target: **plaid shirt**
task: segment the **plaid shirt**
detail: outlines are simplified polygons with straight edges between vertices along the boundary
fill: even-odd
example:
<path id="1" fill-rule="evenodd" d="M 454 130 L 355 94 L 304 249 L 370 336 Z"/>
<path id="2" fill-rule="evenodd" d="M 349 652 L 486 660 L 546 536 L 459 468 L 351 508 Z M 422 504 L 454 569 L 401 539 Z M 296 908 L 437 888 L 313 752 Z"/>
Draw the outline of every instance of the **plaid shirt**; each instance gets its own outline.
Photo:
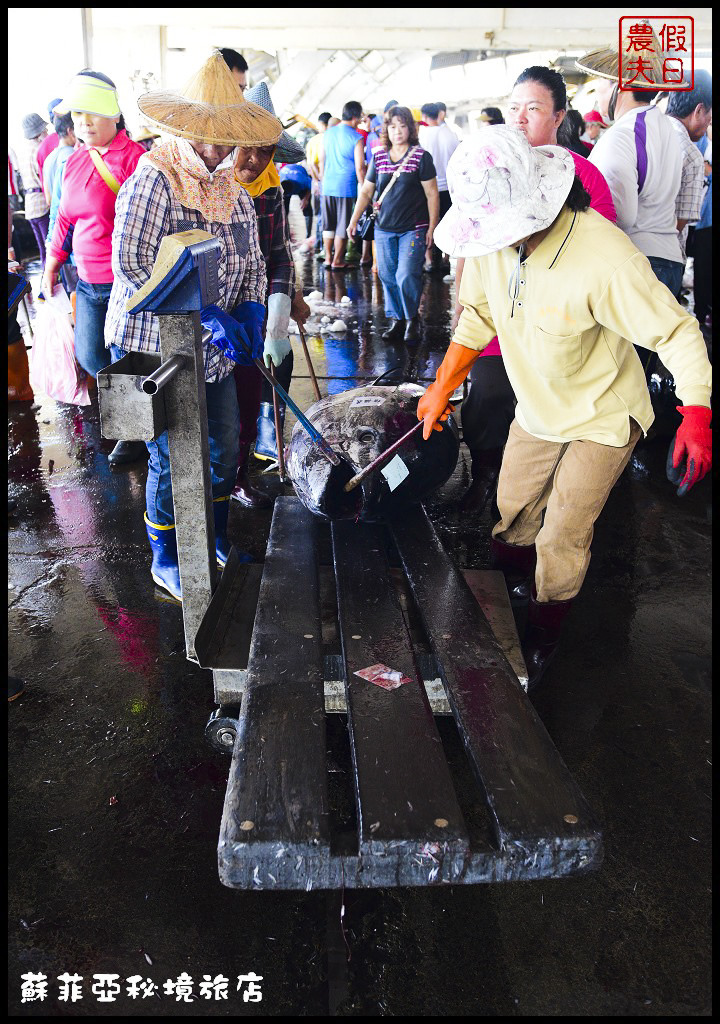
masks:
<path id="1" fill-rule="evenodd" d="M 112 266 L 114 278 L 105 325 L 105 346 L 115 345 L 125 351 L 160 352 L 158 318 L 152 313 L 129 314 L 125 309 L 126 300 L 149 280 L 163 238 L 167 235 L 198 228 L 213 233 L 221 242 L 221 252 L 218 262 L 219 308 L 229 312 L 243 301 L 265 302 L 266 288 L 265 262 L 259 244 L 253 204 L 243 189 L 240 195 L 229 224 L 209 223 L 200 212 L 183 207 L 175 198 L 163 173 L 152 165 L 142 164 L 122 186 L 117 197 L 112 244 Z M 212 345 L 206 345 L 204 353 L 206 382 L 221 381 L 232 372 L 235 364 Z"/>
<path id="2" fill-rule="evenodd" d="M 683 154 L 681 185 L 676 201 L 676 219 L 689 222 L 678 235 L 682 253 L 685 261 L 688 226 L 700 218 L 704 194 L 704 162 L 699 150 L 692 141 L 684 123 L 671 115 L 670 121 L 678 136 Z"/>
<path id="3" fill-rule="evenodd" d="M 288 294 L 292 299 L 295 289 L 295 270 L 288 224 L 285 216 L 283 192 L 282 188 L 276 187 L 268 190 L 253 200 L 257 217 L 259 242 L 262 253 L 266 263 L 268 279 L 268 295 L 275 293 Z"/>

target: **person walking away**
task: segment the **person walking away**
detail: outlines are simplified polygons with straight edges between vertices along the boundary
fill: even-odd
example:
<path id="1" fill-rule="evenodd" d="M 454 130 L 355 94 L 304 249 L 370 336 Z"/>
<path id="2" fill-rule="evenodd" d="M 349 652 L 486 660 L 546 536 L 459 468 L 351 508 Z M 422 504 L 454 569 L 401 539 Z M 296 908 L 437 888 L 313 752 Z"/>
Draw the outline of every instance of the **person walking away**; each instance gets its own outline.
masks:
<path id="1" fill-rule="evenodd" d="M 594 146 L 601 135 L 608 127 L 599 112 L 594 109 L 584 115 L 585 131 L 580 135 L 581 141 L 592 147 Z"/>
<path id="2" fill-rule="evenodd" d="M 48 134 L 41 144 L 38 151 L 37 158 L 38 165 L 40 172 L 41 183 L 48 203 L 50 202 L 49 190 L 45 182 L 45 164 L 59 145 L 59 139 L 55 131 L 49 131 Z M 55 110 L 61 101 L 59 97 L 48 103 L 49 124 L 54 128 L 54 124 Z"/>
<path id="3" fill-rule="evenodd" d="M 112 247 L 114 277 L 106 325 L 106 340 L 116 361 L 129 351 L 160 352 L 159 319 L 150 312 L 128 313 L 126 303 L 150 278 L 163 239 L 191 227 L 212 233 L 220 242 L 217 304 L 202 311 L 201 322 L 215 333 L 241 324 L 258 355 L 262 350 L 262 326 L 265 316 L 266 273 L 258 238 L 256 217 L 251 198 L 234 176 L 238 146 L 272 150 L 282 131 L 282 124 L 260 107 L 246 102 L 220 52 L 216 51 L 182 91 L 153 92 L 140 97 L 137 103 L 145 119 L 164 133 L 175 136 L 144 155 L 135 173 L 119 191 Z M 227 530 L 230 495 L 237 477 L 239 420 L 233 362 L 209 341 L 203 341 L 210 469 L 218 564 L 224 565 L 229 554 Z M 151 578 L 174 597 L 181 600 L 168 436 L 166 431 L 155 441 L 146 442 L 149 455 L 145 520 L 152 556 Z"/>
<path id="4" fill-rule="evenodd" d="M 49 205 L 44 195 L 37 156 L 41 144 L 47 136 L 47 123 L 39 114 L 33 113 L 23 117 L 22 128 L 26 143 L 20 154 L 20 170 L 25 192 L 25 216 L 32 229 L 38 248 L 43 270 L 46 263 L 46 250 L 45 243 L 49 220 Z"/>
<path id="5" fill-rule="evenodd" d="M 592 146 L 582 141 L 585 124 L 583 117 L 578 111 L 571 108 L 566 110 L 565 115 L 557 130 L 557 141 L 559 145 L 585 158 L 592 152 Z"/>
<path id="6" fill-rule="evenodd" d="M 680 142 L 683 158 L 680 189 L 677 196 L 675 213 L 677 220 L 678 239 L 684 265 L 687 255 L 688 226 L 697 222 L 701 215 L 705 189 L 705 172 L 704 161 L 696 143 L 705 136 L 712 119 L 712 80 L 709 72 L 699 69 L 694 74 L 694 86 L 691 91 L 671 91 L 666 110 L 667 114 Z"/>
<path id="7" fill-rule="evenodd" d="M 472 482 L 461 502 L 461 510 L 467 512 L 481 512 L 495 492 L 504 448 L 514 415 L 515 395 L 504 366 L 499 339 L 493 339 L 472 367 L 470 390 L 462 405 L 461 414 L 464 440 L 470 450 Z M 533 146 L 557 145 L 557 132 L 563 121 L 567 105 L 567 94 L 564 80 L 560 72 L 541 66 L 532 66 L 521 73 L 514 84 L 508 106 L 507 124 L 522 133 Z M 575 169 L 591 199 L 591 207 L 614 223 L 615 211 L 608 186 L 599 172 L 588 160 L 572 152 Z M 452 329 L 456 327 L 462 308 L 459 301 L 464 263 L 460 257 L 456 264 L 456 289 L 457 303 Z M 496 545 L 492 552 L 496 567 L 502 568 L 503 551 Z"/>
<path id="8" fill-rule="evenodd" d="M 439 196 L 439 216 L 441 220 L 451 206 L 451 200 L 447 185 L 446 173 L 448 161 L 459 144 L 459 140 L 446 123 L 439 120 L 440 110 L 439 105 L 435 103 L 427 103 L 420 109 L 427 126 L 419 127 L 418 136 L 420 145 L 431 155 L 436 171 Z M 430 259 L 425 263 L 424 268 L 427 272 L 438 271 L 449 274 L 450 266 L 448 261 L 443 262 L 443 255 L 433 243 Z"/>
<path id="9" fill-rule="evenodd" d="M 496 107 L 486 107 L 481 109 L 481 118 L 489 125 L 501 124 L 505 123 L 501 110 Z"/>
<path id="10" fill-rule="evenodd" d="M 74 125 L 71 114 L 61 116 L 55 115 L 55 126 L 59 141 L 57 148 L 50 155 L 46 161 L 44 183 L 50 190 L 50 211 L 47 238 L 52 238 L 62 195 L 62 184 L 65 167 L 70 156 L 78 145 L 78 141 L 74 131 Z M 74 255 L 71 253 L 68 260 L 60 267 L 60 275 L 68 295 L 76 294 L 76 290 L 78 277 Z"/>
<path id="11" fill-rule="evenodd" d="M 462 143 L 448 166 L 453 206 L 436 230 L 438 245 L 452 255 L 467 257 L 461 291 L 463 311 L 442 365 L 417 407 L 426 439 L 452 409 L 448 400 L 492 338 L 500 334 L 505 365 L 518 400 L 504 455 L 497 494 L 499 517 L 491 535 L 506 551 L 506 568 L 523 566 L 533 583 L 528 599 L 528 621 L 522 644 L 531 689 L 537 686 L 557 651 L 562 628 L 587 572 L 594 524 L 639 439 L 651 427 L 653 412 L 645 377 L 632 342 L 657 351 L 674 376 L 683 404 L 668 475 L 681 496 L 711 469 L 711 368 L 696 320 L 679 305 L 626 234 L 590 208 L 590 198 L 577 175 L 572 154 L 558 147 L 534 147 L 514 128 L 493 125 Z"/>
<path id="12" fill-rule="evenodd" d="M 67 114 L 62 117 L 56 115 L 53 119 L 53 126 L 55 130 L 55 137 L 58 141 L 56 146 L 48 155 L 43 166 L 43 185 L 45 197 L 50 205 L 50 215 L 48 231 L 48 237 L 50 237 L 53 229 L 52 200 L 56 175 L 61 172 L 67 159 L 77 143 L 77 139 L 74 132 L 74 126 L 71 115 Z"/>
<path id="13" fill-rule="evenodd" d="M 419 144 L 415 121 L 409 107 L 397 106 L 389 111 L 389 122 L 383 129 L 381 147 L 376 150 L 348 228 L 349 237 L 355 237 L 359 217 L 372 202 L 376 187 L 380 204 L 375 223 L 375 236 L 379 273 L 383 287 L 386 315 L 390 320 L 390 325 L 381 336 L 386 341 L 402 340 L 411 345 L 420 341 L 419 306 L 423 285 L 422 270 L 433 240 L 434 231 L 439 218 L 439 199 L 436 173 L 432 158 Z"/>
<path id="14" fill-rule="evenodd" d="M 316 217 L 316 225 L 315 248 L 319 253 L 323 253 L 322 234 L 321 191 L 320 158 L 323 147 L 323 138 L 332 115 L 326 111 L 319 114 L 317 119 L 318 133 L 308 140 L 305 147 L 307 168 L 312 180 L 312 193 L 313 211 Z"/>
<path id="15" fill-rule="evenodd" d="M 324 136 L 319 172 L 322 180 L 322 195 L 323 239 L 326 267 L 338 271 L 346 271 L 345 254 L 348 240 L 347 231 L 358 189 L 363 184 L 365 177 L 364 144 L 362 136 L 357 128 L 362 116 L 362 105 L 355 101 L 349 101 L 343 108 L 341 124 L 327 130 Z"/>
<path id="16" fill-rule="evenodd" d="M 249 68 L 246 60 L 243 55 L 231 48 L 221 48 L 220 52 L 231 73 L 234 81 L 243 94 L 248 87 L 248 81 L 247 77 Z"/>
<path id="17" fill-rule="evenodd" d="M 694 313 L 700 324 L 711 326 L 712 306 L 712 144 L 707 134 L 696 144 L 702 155 L 703 153 L 706 186 L 700 218 L 695 226 L 692 241 L 692 253 L 694 260 Z"/>
<path id="18" fill-rule="evenodd" d="M 294 165 L 304 158 L 303 148 L 284 130 L 276 145 L 265 150 L 239 146 L 235 166 L 235 178 L 252 199 L 257 220 L 258 237 L 267 275 L 267 310 L 263 354 L 266 365 L 273 364 L 276 380 L 287 392 L 290 388 L 294 359 L 289 337 L 289 318 L 304 323 L 310 312 L 296 286 L 296 277 L 283 191 L 275 163 Z M 248 474 L 249 451 L 254 442 L 256 458 L 277 460 L 277 449 L 272 388 L 255 365 L 234 367 L 240 422 L 238 466 L 236 481 L 231 496 L 247 507 L 268 507 L 273 503 L 267 496 L 251 485 Z M 266 82 L 246 91 L 246 99 L 257 104 L 274 116 L 274 108 Z M 284 424 L 285 405 L 278 401 L 280 427 Z"/>
<path id="19" fill-rule="evenodd" d="M 67 158 L 62 179 L 62 195 L 51 239 L 44 280 L 51 295 L 62 267 L 74 253 L 78 270 L 75 317 L 75 355 L 80 366 L 93 378 L 110 362 L 104 341 L 104 327 L 113 280 L 111 243 L 117 194 L 123 182 L 132 175 L 143 152 L 142 147 L 128 138 L 114 83 L 106 76 L 96 71 L 82 71 L 71 81 L 62 102 L 55 108 L 59 117 L 71 114 L 76 134 L 84 144 Z M 117 466 L 144 457 L 145 448 L 141 441 L 119 441 L 109 456 L 109 464 Z"/>
<path id="20" fill-rule="evenodd" d="M 301 162 L 294 164 L 286 164 L 280 168 L 279 172 L 283 193 L 286 219 L 288 218 L 290 202 L 293 195 L 297 195 L 300 200 L 301 211 L 305 220 L 306 230 L 306 239 L 311 239 L 312 229 L 313 210 L 311 201 L 312 195 L 312 179 L 308 171 Z"/>
<path id="21" fill-rule="evenodd" d="M 665 284 L 677 299 L 680 295 L 684 265 L 677 229 L 676 203 L 681 184 L 683 156 L 681 146 L 669 118 L 649 102 L 662 90 L 663 78 L 662 49 L 657 38 L 653 35 L 654 52 L 644 52 L 643 84 L 654 83 L 655 88 L 618 90 L 618 47 L 589 52 L 575 62 L 578 68 L 599 78 L 597 97 L 601 115 L 606 116 L 612 124 L 595 145 L 588 159 L 604 175 L 610 189 L 617 214 L 617 224 L 648 258 L 659 280 Z M 623 60 L 623 84 L 631 85 L 635 71 Z M 655 361 L 646 357 L 646 371 Z M 629 39 L 623 39 L 622 49 L 630 46 Z"/>

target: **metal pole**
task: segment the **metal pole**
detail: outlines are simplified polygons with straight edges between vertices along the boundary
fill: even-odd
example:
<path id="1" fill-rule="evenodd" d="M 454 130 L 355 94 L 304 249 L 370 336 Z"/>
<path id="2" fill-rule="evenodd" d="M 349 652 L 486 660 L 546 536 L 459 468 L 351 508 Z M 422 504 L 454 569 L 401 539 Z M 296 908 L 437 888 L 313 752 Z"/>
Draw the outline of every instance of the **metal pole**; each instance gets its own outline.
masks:
<path id="1" fill-rule="evenodd" d="M 152 374 L 145 378 L 142 382 L 142 389 L 145 394 L 154 395 L 166 384 L 181 370 L 188 360 L 190 353 L 174 355 L 169 361 L 165 362 Z"/>
<path id="2" fill-rule="evenodd" d="M 301 342 L 312 381 L 317 401 L 321 399 L 321 395 L 317 380 L 311 360 L 307 344 L 303 325 L 298 320 L 297 324 Z"/>
<path id="3" fill-rule="evenodd" d="M 197 661 L 194 645 L 196 635 L 217 583 L 214 521 L 210 472 L 204 363 L 201 341 L 200 312 L 158 316 L 161 352 L 164 363 L 181 354 L 187 361 L 186 372 L 175 374 L 165 385 L 164 390 L 180 579 L 182 590 L 185 639 L 188 659 Z"/>
<path id="4" fill-rule="evenodd" d="M 274 386 L 272 392 L 274 416 L 276 439 L 276 445 L 278 456 L 277 460 L 279 476 L 282 483 L 286 483 L 282 430 L 282 426 L 280 418 L 278 397 Z M 275 381 L 275 374 L 272 359 L 270 359 L 269 370 L 273 381 Z"/>

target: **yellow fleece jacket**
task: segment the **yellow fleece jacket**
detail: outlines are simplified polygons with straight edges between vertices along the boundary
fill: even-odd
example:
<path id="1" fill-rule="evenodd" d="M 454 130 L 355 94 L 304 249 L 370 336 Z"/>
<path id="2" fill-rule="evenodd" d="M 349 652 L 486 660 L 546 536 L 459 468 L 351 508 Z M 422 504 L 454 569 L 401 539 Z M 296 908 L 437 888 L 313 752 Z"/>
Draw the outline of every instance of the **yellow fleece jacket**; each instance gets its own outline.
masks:
<path id="1" fill-rule="evenodd" d="M 565 207 L 544 239 L 519 268 L 518 296 L 513 303 L 511 282 L 518 263 L 518 252 L 512 245 L 490 255 L 466 259 L 460 289 L 463 310 L 452 341 L 481 352 L 497 333 L 508 375 L 517 397 L 516 417 L 523 429 L 540 438 L 553 441 L 590 440 L 619 448 L 629 442 L 630 416 L 647 432 L 654 418 L 642 364 L 632 344 L 655 351 L 674 377 L 677 394 L 683 405 L 710 406 L 711 370 L 705 343 L 695 318 L 685 311 L 656 277 L 649 262 L 621 230 L 592 209 L 575 215 Z"/>

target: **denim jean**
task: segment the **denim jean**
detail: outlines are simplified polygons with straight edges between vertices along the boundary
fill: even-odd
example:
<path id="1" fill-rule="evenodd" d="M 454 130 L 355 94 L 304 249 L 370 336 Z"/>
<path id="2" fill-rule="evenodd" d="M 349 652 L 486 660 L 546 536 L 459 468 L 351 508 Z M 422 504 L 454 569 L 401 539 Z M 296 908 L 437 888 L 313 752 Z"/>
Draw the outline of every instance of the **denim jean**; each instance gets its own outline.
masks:
<path id="1" fill-rule="evenodd" d="M 238 440 L 240 425 L 235 379 L 232 373 L 222 381 L 205 385 L 206 393 L 210 466 L 213 498 L 229 497 L 235 484 L 237 471 L 239 444 Z M 171 525 L 175 521 L 169 458 L 168 435 L 166 430 L 157 440 L 146 442 L 150 457 L 146 486 L 146 507 L 148 519 L 158 525 Z M 112 362 L 119 360 L 125 353 L 117 347 L 112 346 Z"/>
<path id="2" fill-rule="evenodd" d="M 78 278 L 76 295 L 75 355 L 80 366 L 95 378 L 99 371 L 110 364 L 112 360 L 104 344 L 104 326 L 112 284 L 90 284 Z"/>
<path id="3" fill-rule="evenodd" d="M 648 259 L 656 276 L 661 283 L 665 284 L 675 298 L 679 300 L 681 291 L 685 265 L 679 262 L 660 257 L 649 256 Z M 645 372 L 646 380 L 649 380 L 657 365 L 658 358 L 657 354 L 639 346 L 634 346 L 640 358 Z"/>
<path id="4" fill-rule="evenodd" d="M 379 275 L 383 285 L 386 315 L 397 320 L 404 319 L 408 320 L 417 314 L 423 286 L 423 267 L 426 248 L 425 244 L 426 228 L 420 228 L 401 233 L 384 231 L 376 227 L 374 239 L 376 244 L 376 249 Z"/>

